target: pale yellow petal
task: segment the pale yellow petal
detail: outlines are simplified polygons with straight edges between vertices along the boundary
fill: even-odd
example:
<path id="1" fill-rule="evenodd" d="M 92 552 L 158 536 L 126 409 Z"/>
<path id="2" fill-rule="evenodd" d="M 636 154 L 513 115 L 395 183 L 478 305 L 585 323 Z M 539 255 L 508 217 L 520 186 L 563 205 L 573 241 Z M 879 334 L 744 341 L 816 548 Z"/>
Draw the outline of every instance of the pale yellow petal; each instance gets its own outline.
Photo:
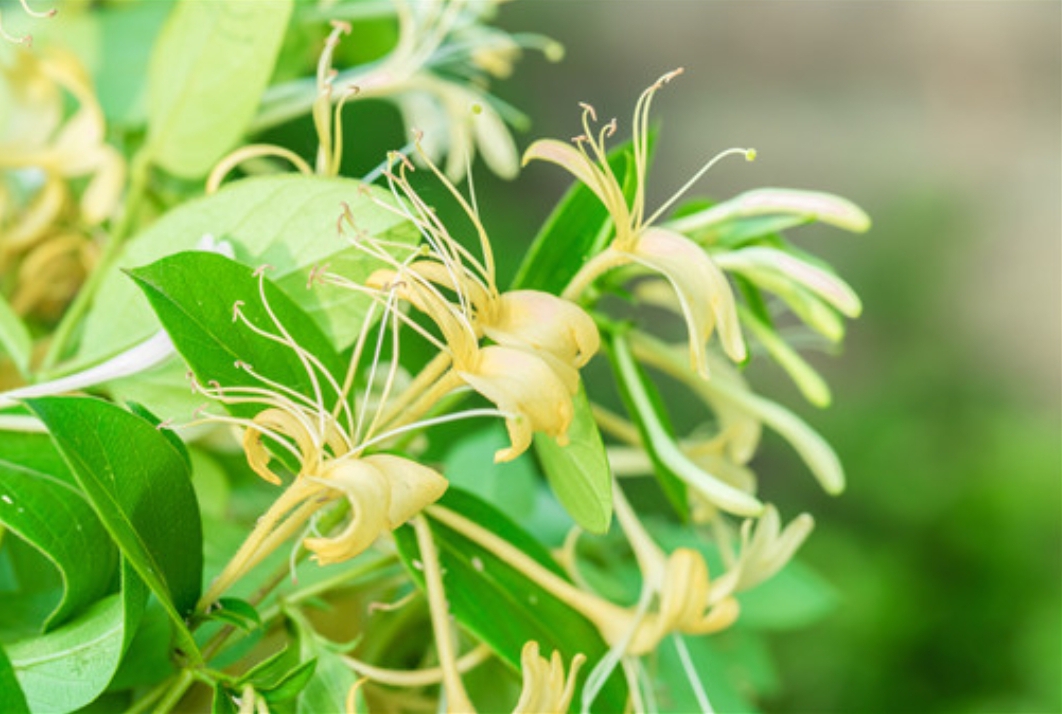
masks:
<path id="1" fill-rule="evenodd" d="M 611 207 L 611 202 L 602 189 L 607 182 L 600 169 L 585 155 L 570 144 L 556 140 L 549 139 L 537 140 L 530 145 L 523 155 L 522 163 L 525 167 L 532 160 L 544 160 L 558 165 L 565 169 L 593 191 L 606 207 Z"/>
<path id="2" fill-rule="evenodd" d="M 371 545 L 383 533 L 389 530 L 390 490 L 388 479 L 380 470 L 363 460 L 348 459 L 332 463 L 320 477 L 308 477 L 343 494 L 350 504 L 351 513 L 349 521 L 341 533 L 333 537 L 320 537 L 306 538 L 303 543 L 306 548 L 314 553 L 314 558 L 322 565 L 345 561 L 358 555 Z"/>
<path id="3" fill-rule="evenodd" d="M 390 493 L 390 504 L 387 510 L 389 525 L 392 530 L 399 527 L 422 510 L 426 506 L 438 500 L 448 488 L 448 481 L 436 471 L 409 459 L 387 454 L 375 454 L 360 459 L 375 468 L 387 477 Z"/>
<path id="4" fill-rule="evenodd" d="M 577 368 L 583 367 L 600 348 L 600 336 L 592 318 L 576 304 L 545 292 L 529 290 L 519 290 L 503 293 L 496 302 L 494 311 L 484 328 L 485 334 L 501 345 L 525 345 L 537 351 L 548 352 Z"/>
<path id="5" fill-rule="evenodd" d="M 580 653 L 574 657 L 566 677 L 562 657 L 558 651 L 554 651 L 548 661 L 540 655 L 538 642 L 528 641 L 521 651 L 521 669 L 523 684 L 520 698 L 512 714 L 565 714 L 569 709 L 577 680 L 578 671 L 587 658 Z"/>
<path id="6" fill-rule="evenodd" d="M 700 374 L 707 376 L 708 367 L 705 345 L 717 323 L 722 345 L 729 356 L 736 361 L 744 360 L 746 353 L 731 289 L 725 277 L 701 248 L 683 235 L 657 228 L 647 228 L 639 237 L 631 253 L 634 260 L 666 277 L 676 292 L 688 327 L 692 363 Z"/>
<path id="7" fill-rule="evenodd" d="M 533 432 L 543 432 L 555 438 L 561 443 L 566 443 L 566 432 L 573 416 L 573 407 L 570 393 L 562 381 L 542 359 L 528 352 L 503 346 L 491 345 L 480 350 L 473 369 L 458 370 L 459 376 L 474 389 L 496 405 L 498 409 L 510 415 L 506 421 L 512 446 L 498 451 L 494 456 L 497 461 L 511 460 L 527 449 Z"/>

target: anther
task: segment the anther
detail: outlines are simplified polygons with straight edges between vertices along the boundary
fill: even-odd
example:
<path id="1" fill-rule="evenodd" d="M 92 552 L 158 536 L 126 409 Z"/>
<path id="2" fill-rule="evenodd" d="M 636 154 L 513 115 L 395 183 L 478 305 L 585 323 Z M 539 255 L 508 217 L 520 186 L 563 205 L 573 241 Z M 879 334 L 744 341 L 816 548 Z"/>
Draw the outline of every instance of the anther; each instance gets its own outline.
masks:
<path id="1" fill-rule="evenodd" d="M 596 112 L 593 106 L 587 103 L 579 102 L 579 106 L 584 110 L 584 113 L 588 114 L 592 120 L 596 122 L 597 120 Z"/>
<path id="2" fill-rule="evenodd" d="M 256 268 L 253 273 L 253 277 L 263 277 L 264 273 L 268 271 L 273 270 L 273 266 L 269 264 L 263 264 Z"/>

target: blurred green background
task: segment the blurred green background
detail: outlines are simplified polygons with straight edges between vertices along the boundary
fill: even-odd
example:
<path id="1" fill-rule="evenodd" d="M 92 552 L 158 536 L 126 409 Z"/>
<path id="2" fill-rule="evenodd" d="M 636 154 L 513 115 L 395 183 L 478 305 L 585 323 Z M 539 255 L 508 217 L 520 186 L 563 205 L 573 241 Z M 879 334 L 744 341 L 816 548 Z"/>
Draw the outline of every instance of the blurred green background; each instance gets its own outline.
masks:
<path id="1" fill-rule="evenodd" d="M 834 444 L 846 465 L 850 486 L 839 500 L 824 496 L 785 445 L 769 438 L 757 465 L 765 495 L 791 516 L 804 509 L 815 514 L 818 526 L 801 555 L 837 588 L 841 603 L 834 616 L 807 630 L 777 635 L 773 643 L 783 684 L 763 705 L 777 712 L 1062 712 L 1062 376 L 1060 296 L 1062 163 L 1062 4 L 1055 2 L 652 2 L 530 1 L 503 5 L 499 23 L 513 31 L 539 31 L 564 43 L 568 54 L 560 65 L 529 56 L 499 91 L 535 119 L 521 145 L 538 136 L 568 137 L 579 132 L 577 101 L 592 102 L 604 119 L 616 115 L 625 138 L 634 102 L 641 90 L 665 71 L 682 65 L 688 72 L 659 95 L 653 115 L 662 128 L 649 205 L 661 202 L 709 157 L 729 146 L 755 146 L 757 162 L 723 162 L 696 189 L 719 199 L 759 185 L 829 190 L 852 199 L 872 214 L 875 228 L 863 237 L 811 226 L 790 234 L 799 244 L 829 259 L 864 298 L 865 316 L 851 325 L 843 354 L 811 356 L 834 387 L 835 405 L 822 412 L 808 406 L 773 365 L 753 366 L 753 385 L 800 412 Z M 524 245 L 568 181 L 562 171 L 541 164 L 497 191 L 506 209 L 490 211 L 492 233 Z"/>

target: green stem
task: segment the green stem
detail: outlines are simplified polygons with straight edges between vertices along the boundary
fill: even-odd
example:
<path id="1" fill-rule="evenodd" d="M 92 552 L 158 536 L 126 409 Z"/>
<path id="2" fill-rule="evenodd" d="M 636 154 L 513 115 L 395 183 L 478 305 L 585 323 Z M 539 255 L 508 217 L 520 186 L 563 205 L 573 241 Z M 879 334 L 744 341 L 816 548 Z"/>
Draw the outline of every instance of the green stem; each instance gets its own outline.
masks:
<path id="1" fill-rule="evenodd" d="M 91 304 L 97 292 L 120 253 L 121 249 L 132 230 L 141 204 L 145 196 L 149 173 L 149 162 L 139 154 L 133 160 L 130 171 L 130 181 L 124 213 L 111 231 L 97 264 L 64 314 L 52 337 L 51 342 L 38 371 L 45 374 L 52 369 L 64 355 L 69 345 L 72 334 Z"/>
<path id="2" fill-rule="evenodd" d="M 194 673 L 190 669 L 185 669 L 178 674 L 169 688 L 153 710 L 157 714 L 168 714 L 181 700 L 195 681 Z"/>

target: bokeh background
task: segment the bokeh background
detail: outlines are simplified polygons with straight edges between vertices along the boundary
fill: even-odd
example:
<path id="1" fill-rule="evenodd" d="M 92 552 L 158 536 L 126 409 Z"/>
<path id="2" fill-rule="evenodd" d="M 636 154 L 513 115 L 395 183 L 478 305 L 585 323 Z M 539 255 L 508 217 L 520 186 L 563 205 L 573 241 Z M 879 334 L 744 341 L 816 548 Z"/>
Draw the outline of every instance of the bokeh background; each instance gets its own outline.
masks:
<path id="1" fill-rule="evenodd" d="M 753 367 L 753 384 L 801 413 L 836 446 L 849 472 L 849 490 L 837 500 L 824 496 L 784 445 L 769 439 L 757 465 L 767 497 L 791 515 L 805 509 L 817 515 L 817 530 L 801 553 L 837 590 L 840 604 L 832 616 L 806 630 L 778 634 L 772 643 L 782 682 L 763 704 L 771 712 L 1062 712 L 1062 358 L 1060 272 L 1062 268 L 1062 39 L 1062 4 L 1055 2 L 757 2 L 531 0 L 503 5 L 499 23 L 513 31 L 539 31 L 564 43 L 568 54 L 560 65 L 529 56 L 499 92 L 535 119 L 522 141 L 578 134 L 578 101 L 592 102 L 604 118 L 617 116 L 624 137 L 638 93 L 665 71 L 682 65 L 687 73 L 658 95 L 654 116 L 662 130 L 650 185 L 657 204 L 715 152 L 731 146 L 755 146 L 757 162 L 725 161 L 701 182 L 697 191 L 720 199 L 762 185 L 834 191 L 859 203 L 874 218 L 874 229 L 862 237 L 810 226 L 789 236 L 832 262 L 864 299 L 864 316 L 852 325 L 842 354 L 811 356 L 834 387 L 834 405 L 823 412 L 806 406 L 778 369 Z M 523 245 L 568 183 L 564 172 L 544 165 L 529 167 L 518 180 L 497 190 L 510 223 L 491 227 Z"/>

